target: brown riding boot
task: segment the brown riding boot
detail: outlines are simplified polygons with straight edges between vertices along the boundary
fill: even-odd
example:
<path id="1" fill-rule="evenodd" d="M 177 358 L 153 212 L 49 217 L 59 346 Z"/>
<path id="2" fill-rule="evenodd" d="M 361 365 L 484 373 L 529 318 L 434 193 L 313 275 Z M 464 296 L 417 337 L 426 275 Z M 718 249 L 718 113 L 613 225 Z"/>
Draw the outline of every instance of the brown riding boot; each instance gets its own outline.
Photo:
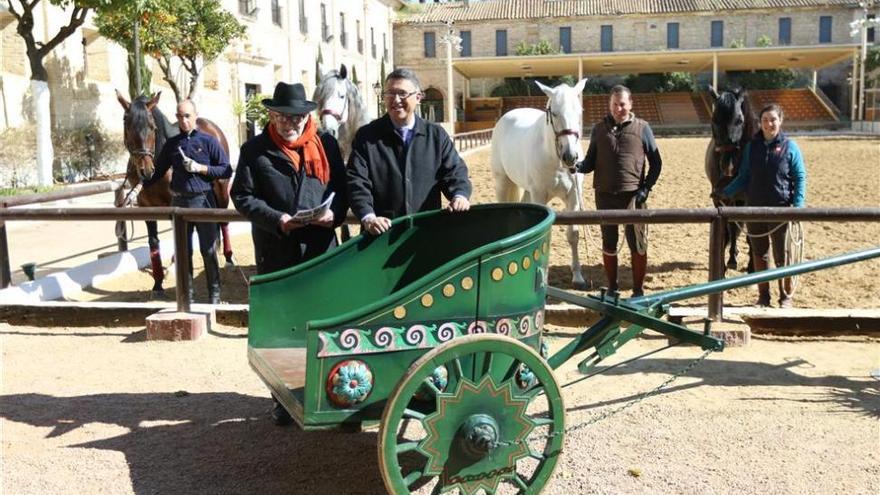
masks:
<path id="1" fill-rule="evenodd" d="M 607 286 L 610 291 L 618 291 L 618 259 L 617 255 L 610 255 L 603 252 L 603 265 L 606 276 Z"/>
<path id="2" fill-rule="evenodd" d="M 640 297 L 644 295 L 643 285 L 646 273 L 647 263 L 647 254 L 641 254 L 633 251 L 632 256 L 633 289 L 632 294 L 633 297 Z"/>
<path id="3" fill-rule="evenodd" d="M 769 286 L 769 282 L 758 283 L 759 296 L 755 306 L 762 307 L 769 307 L 771 303 Z M 758 272 L 766 270 L 768 267 L 767 261 L 762 258 L 757 256 L 753 256 L 754 271 Z"/>

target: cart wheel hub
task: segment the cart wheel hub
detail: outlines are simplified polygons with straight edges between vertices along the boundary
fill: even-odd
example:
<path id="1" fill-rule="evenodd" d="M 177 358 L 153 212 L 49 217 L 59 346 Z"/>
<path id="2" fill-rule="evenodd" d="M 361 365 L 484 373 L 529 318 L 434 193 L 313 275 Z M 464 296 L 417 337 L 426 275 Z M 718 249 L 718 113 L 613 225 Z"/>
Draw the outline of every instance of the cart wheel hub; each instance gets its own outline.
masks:
<path id="1" fill-rule="evenodd" d="M 498 438 L 498 424 L 492 417 L 485 414 L 473 414 L 462 425 L 460 429 L 462 450 L 474 459 L 478 459 L 486 456 L 490 451 L 496 447 Z"/>

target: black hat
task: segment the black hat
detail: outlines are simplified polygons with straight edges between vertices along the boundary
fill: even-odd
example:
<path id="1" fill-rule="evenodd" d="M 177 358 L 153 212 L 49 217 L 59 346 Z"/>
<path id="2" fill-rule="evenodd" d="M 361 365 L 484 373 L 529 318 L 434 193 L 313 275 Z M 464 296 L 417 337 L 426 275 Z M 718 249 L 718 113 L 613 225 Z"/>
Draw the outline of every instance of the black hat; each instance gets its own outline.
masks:
<path id="1" fill-rule="evenodd" d="M 305 90 L 302 84 L 298 83 L 290 84 L 280 82 L 276 85 L 272 99 L 262 99 L 263 105 L 267 108 L 281 113 L 299 115 L 308 113 L 316 109 L 317 105 L 315 102 L 307 100 Z"/>

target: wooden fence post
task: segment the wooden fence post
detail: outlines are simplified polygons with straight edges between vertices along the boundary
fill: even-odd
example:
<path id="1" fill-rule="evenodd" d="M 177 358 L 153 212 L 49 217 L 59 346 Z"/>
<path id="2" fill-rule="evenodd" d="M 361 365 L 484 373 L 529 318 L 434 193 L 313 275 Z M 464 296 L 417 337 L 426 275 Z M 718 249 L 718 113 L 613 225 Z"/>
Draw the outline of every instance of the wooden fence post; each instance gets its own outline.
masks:
<path id="1" fill-rule="evenodd" d="M 727 219 L 720 214 L 710 222 L 709 265 L 709 281 L 724 279 L 724 255 L 725 241 L 727 226 Z M 717 321 L 723 320 L 723 292 L 719 292 L 708 295 L 708 318 Z"/>
<path id="2" fill-rule="evenodd" d="M 9 257 L 7 237 L 5 221 L 0 220 L 0 290 L 9 287 L 11 283 L 11 273 Z"/>
<path id="3" fill-rule="evenodd" d="M 190 270 L 190 258 L 188 250 L 187 222 L 181 214 L 182 209 L 176 208 L 172 214 L 173 231 L 174 231 L 176 291 L 177 311 L 184 313 L 189 312 L 191 308 L 189 296 L 190 290 L 190 280 L 189 276 Z"/>

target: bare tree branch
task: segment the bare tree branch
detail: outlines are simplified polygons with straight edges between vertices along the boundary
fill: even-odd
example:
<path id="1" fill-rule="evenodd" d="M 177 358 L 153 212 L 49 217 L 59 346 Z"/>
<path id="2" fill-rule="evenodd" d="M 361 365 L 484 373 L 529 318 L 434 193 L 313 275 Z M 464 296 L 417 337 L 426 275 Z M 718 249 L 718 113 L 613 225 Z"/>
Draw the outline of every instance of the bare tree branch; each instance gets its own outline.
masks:
<path id="1" fill-rule="evenodd" d="M 76 32 L 77 29 L 83 24 L 90 9 L 78 7 L 74 7 L 68 24 L 59 29 L 58 33 L 50 40 L 41 46 L 38 51 L 39 56 L 43 57 L 68 37 Z"/>

